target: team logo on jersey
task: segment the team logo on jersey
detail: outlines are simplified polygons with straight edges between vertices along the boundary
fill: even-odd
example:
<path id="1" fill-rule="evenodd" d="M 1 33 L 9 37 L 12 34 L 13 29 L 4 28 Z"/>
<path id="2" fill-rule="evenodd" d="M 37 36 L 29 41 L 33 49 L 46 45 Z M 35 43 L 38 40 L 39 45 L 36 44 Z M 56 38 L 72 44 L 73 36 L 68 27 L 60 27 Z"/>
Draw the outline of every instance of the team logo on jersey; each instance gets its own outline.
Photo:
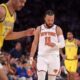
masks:
<path id="1" fill-rule="evenodd" d="M 56 69 L 54 69 L 53 72 L 56 73 L 59 71 Z"/>
<path id="2" fill-rule="evenodd" d="M 41 32 L 41 36 L 50 35 L 51 36 L 55 36 L 57 34 L 54 32 Z"/>

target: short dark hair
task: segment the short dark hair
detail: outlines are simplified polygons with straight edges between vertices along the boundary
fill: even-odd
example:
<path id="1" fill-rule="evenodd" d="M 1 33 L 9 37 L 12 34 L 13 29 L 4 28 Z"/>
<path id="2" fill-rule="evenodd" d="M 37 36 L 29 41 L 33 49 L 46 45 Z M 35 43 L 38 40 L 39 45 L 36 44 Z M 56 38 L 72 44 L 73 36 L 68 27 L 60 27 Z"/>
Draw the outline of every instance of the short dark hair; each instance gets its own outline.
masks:
<path id="1" fill-rule="evenodd" d="M 73 31 L 71 30 L 70 30 L 66 33 L 70 33 L 74 35 Z"/>
<path id="2" fill-rule="evenodd" d="M 48 15 L 53 16 L 51 15 L 55 15 L 55 14 L 53 10 L 48 10 L 45 12 L 45 16 Z"/>
<path id="3" fill-rule="evenodd" d="M 71 30 L 70 30 L 66 33 L 70 33 L 74 36 L 73 37 L 75 36 L 75 32 Z"/>

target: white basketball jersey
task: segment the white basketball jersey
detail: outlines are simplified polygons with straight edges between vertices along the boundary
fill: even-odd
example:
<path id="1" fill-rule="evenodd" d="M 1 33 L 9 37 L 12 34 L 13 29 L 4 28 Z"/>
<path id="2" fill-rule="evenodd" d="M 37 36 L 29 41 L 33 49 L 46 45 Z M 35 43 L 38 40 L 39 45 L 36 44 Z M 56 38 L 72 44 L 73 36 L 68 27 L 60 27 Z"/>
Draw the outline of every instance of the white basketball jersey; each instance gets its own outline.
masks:
<path id="1" fill-rule="evenodd" d="M 58 41 L 57 35 L 56 32 L 56 27 L 58 26 L 54 25 L 50 28 L 46 28 L 44 24 L 40 26 L 41 30 L 39 38 L 39 42 L 38 51 L 38 57 L 39 55 L 43 56 L 53 54 L 59 54 L 59 48 L 56 46 L 52 47 L 47 45 L 47 43 L 57 43 Z"/>

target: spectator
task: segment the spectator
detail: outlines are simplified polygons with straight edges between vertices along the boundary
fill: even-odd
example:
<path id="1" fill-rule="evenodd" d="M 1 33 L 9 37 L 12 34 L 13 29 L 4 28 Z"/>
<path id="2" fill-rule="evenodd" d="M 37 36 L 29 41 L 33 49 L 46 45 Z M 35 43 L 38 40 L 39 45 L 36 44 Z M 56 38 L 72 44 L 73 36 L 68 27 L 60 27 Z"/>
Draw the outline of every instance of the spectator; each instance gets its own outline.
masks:
<path id="1" fill-rule="evenodd" d="M 11 59 L 9 54 L 8 53 L 4 53 L 3 56 L 2 60 L 1 61 L 1 62 L 3 66 L 3 72 L 7 75 L 9 80 L 13 80 L 18 77 L 15 76 L 15 72 L 12 68 L 10 62 Z"/>
<path id="2" fill-rule="evenodd" d="M 20 42 L 17 42 L 15 46 L 15 48 L 14 48 L 10 51 L 11 57 L 16 58 L 20 58 L 22 54 L 21 53 L 22 47 Z"/>
<path id="3" fill-rule="evenodd" d="M 18 66 L 16 70 L 16 72 L 19 78 L 19 80 L 27 80 L 25 79 L 29 80 L 33 80 L 32 79 L 31 75 L 32 77 L 32 72 L 28 65 L 27 65 L 26 61 L 24 61 L 19 65 Z"/>

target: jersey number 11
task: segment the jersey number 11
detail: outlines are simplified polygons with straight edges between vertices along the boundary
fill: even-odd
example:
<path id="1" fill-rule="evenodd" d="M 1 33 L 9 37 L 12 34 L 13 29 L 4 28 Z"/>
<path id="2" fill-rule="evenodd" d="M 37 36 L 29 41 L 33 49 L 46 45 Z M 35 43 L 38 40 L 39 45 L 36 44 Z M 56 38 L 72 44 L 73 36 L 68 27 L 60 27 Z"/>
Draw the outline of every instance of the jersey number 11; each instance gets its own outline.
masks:
<path id="1" fill-rule="evenodd" d="M 51 44 L 51 37 L 45 37 L 45 45 L 50 44 Z"/>

